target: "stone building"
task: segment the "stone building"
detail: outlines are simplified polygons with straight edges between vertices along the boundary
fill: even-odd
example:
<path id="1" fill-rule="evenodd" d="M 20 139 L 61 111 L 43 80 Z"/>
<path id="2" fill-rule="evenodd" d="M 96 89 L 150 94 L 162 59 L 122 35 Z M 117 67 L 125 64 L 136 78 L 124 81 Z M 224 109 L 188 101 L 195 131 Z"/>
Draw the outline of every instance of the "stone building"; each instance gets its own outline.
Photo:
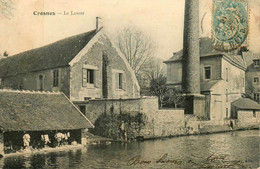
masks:
<path id="1" fill-rule="evenodd" d="M 247 62 L 246 79 L 246 93 L 253 99 L 258 103 L 260 104 L 260 69 L 260 54 L 255 54 L 254 56 L 253 54 L 251 58 L 250 56 L 250 60 Z M 246 54 L 245 58 L 247 56 Z"/>
<path id="2" fill-rule="evenodd" d="M 234 122 L 238 124 L 235 124 L 241 127 L 248 126 L 248 124 L 253 125 L 259 126 L 260 118 L 260 105 L 248 98 L 241 98 L 231 103 L 231 117 L 232 119 L 236 119 Z"/>
<path id="3" fill-rule="evenodd" d="M 5 88 L 29 90 L 52 91 L 61 91 L 72 101 L 80 101 L 98 98 L 136 98 L 140 97 L 140 93 L 139 86 L 133 71 L 125 58 L 118 51 L 104 30 L 96 28 L 98 29 L 70 37 L 61 40 L 45 46 L 17 54 L 0 60 L 0 84 L 1 88 Z"/>
<path id="4" fill-rule="evenodd" d="M 217 121 L 222 121 L 225 119 L 230 118 L 231 110 L 231 102 L 232 102 L 240 98 L 243 93 L 245 93 L 245 73 L 246 67 L 243 60 L 242 56 L 228 53 L 221 53 L 213 49 L 209 38 L 202 38 L 200 41 L 200 93 L 206 96 L 205 98 L 206 102 L 205 108 L 206 112 L 206 118 Z M 164 62 L 167 64 L 167 85 L 170 87 L 181 87 L 182 79 L 182 51 L 174 54 L 173 57 Z"/>

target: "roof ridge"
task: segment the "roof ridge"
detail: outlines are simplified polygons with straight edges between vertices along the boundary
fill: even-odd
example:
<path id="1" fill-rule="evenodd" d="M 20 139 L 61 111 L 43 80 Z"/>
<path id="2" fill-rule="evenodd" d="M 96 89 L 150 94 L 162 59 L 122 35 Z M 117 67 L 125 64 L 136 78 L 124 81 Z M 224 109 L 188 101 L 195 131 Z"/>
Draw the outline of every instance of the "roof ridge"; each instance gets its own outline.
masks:
<path id="1" fill-rule="evenodd" d="M 25 53 L 29 51 L 35 50 L 45 47 L 50 46 L 58 42 L 63 41 L 67 39 L 68 39 L 79 36 L 80 35 L 87 34 L 91 32 L 95 31 L 95 29 L 87 32 L 85 32 L 78 34 L 70 36 L 57 40 L 53 42 L 51 42 L 42 46 L 41 46 L 27 50 L 23 51 L 13 55 L 11 55 L 5 58 L 1 58 L 4 59 L 6 59 L 11 58 L 15 56 L 19 55 L 23 53 Z"/>
<path id="2" fill-rule="evenodd" d="M 21 93 L 36 94 L 62 94 L 62 92 L 58 91 L 52 91 L 54 92 L 46 91 L 32 90 L 22 90 L 8 89 L 0 89 L 0 92 L 12 92 Z"/>

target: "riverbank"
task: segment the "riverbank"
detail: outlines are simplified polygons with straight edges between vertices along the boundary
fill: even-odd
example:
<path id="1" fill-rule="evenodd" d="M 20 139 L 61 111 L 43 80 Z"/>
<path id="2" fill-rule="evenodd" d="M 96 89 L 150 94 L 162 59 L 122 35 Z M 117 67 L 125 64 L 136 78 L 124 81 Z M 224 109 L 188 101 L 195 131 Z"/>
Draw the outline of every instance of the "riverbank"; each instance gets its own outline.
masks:
<path id="1" fill-rule="evenodd" d="M 239 131 L 252 130 L 260 130 L 260 127 L 256 125 L 255 125 L 248 127 L 240 128 L 236 128 L 232 129 L 230 126 L 226 125 L 225 126 L 221 125 L 217 125 L 213 126 L 207 126 L 201 129 L 199 130 L 201 131 L 196 131 L 192 133 L 178 134 L 166 136 L 156 137 L 151 137 L 147 138 L 141 137 L 140 136 L 134 139 L 127 140 L 130 141 L 134 141 L 138 140 L 140 141 L 147 140 L 151 140 L 167 138 L 180 137 L 184 136 L 197 135 L 206 135 L 222 133 Z M 110 144 L 114 142 L 123 142 L 120 140 L 114 140 L 110 138 L 103 137 L 95 135 L 91 134 L 93 133 L 88 133 L 89 140 L 88 138 L 86 143 L 94 145 L 99 144 Z"/>
<path id="2" fill-rule="evenodd" d="M 12 153 L 10 153 L 2 155 L 2 157 L 7 157 L 20 155 L 29 154 L 35 154 L 42 153 L 40 154 L 44 153 L 55 152 L 67 150 L 72 150 L 84 148 L 85 146 L 81 144 L 76 144 L 78 145 L 66 145 L 59 147 L 51 148 L 53 147 L 48 147 L 40 149 L 34 149 L 30 148 L 22 150 Z"/>
<path id="3" fill-rule="evenodd" d="M 114 139 L 98 136 L 88 132 L 86 135 L 88 139 L 87 140 L 87 145 L 78 144 L 76 145 L 65 145 L 60 147 L 56 147 L 54 148 L 48 147 L 41 149 L 27 149 L 18 151 L 14 153 L 11 153 L 5 154 L 1 157 L 6 157 L 23 155 L 30 154 L 42 154 L 46 153 L 63 151 L 70 150 L 80 149 L 85 148 L 89 145 L 109 145 L 113 143 L 119 142 L 123 142 L 120 140 L 112 140 Z M 168 138 L 197 135 L 206 135 L 217 134 L 222 133 L 239 131 L 252 130 L 260 130 L 259 126 L 254 126 L 245 128 L 241 128 L 233 129 L 222 126 L 215 127 L 211 126 L 206 131 L 205 129 L 200 131 L 201 132 L 195 132 L 191 134 L 187 134 L 173 135 L 162 137 L 144 138 L 140 137 L 136 139 L 132 139 L 127 141 L 135 141 L 140 140 L 138 141 L 153 140 L 158 140 Z"/>

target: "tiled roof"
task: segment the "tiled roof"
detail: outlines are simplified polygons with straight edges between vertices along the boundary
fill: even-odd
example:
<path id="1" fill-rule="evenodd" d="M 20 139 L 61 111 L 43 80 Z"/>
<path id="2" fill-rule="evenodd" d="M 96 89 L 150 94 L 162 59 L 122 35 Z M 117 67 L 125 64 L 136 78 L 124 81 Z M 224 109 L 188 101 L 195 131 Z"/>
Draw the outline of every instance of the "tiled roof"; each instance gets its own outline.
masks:
<path id="1" fill-rule="evenodd" d="M 204 38 L 200 38 L 200 55 L 203 56 L 208 55 L 219 54 L 221 53 L 217 51 L 212 47 L 211 43 L 211 39 L 207 37 L 202 37 Z M 184 50 L 181 50 L 179 51 L 173 55 L 170 59 L 166 60 L 165 62 L 180 60 L 182 59 L 183 51 Z"/>
<path id="2" fill-rule="evenodd" d="M 234 106 L 239 109 L 246 110 L 260 110 L 260 105 L 258 104 L 254 101 L 248 98 L 241 98 L 237 100 L 231 103 L 233 104 L 230 105 Z"/>
<path id="3" fill-rule="evenodd" d="M 89 128 L 93 127 L 93 124 L 67 99 L 64 94 L 60 93 L 36 92 L 22 91 L 0 90 L 0 127 L 5 131 L 31 131 L 54 130 L 71 130 L 78 129 Z"/>
<path id="4" fill-rule="evenodd" d="M 67 66 L 72 59 L 80 52 L 95 35 L 97 31 L 93 30 L 88 32 L 77 35 L 63 39 L 45 46 L 27 51 L 8 57 L 4 59 L 0 59 L 0 77 L 7 76 L 15 75 L 20 73 L 24 73 L 59 67 Z"/>
<path id="5" fill-rule="evenodd" d="M 200 82 L 201 91 L 209 91 L 214 85 L 220 81 L 222 80 L 211 80 L 209 81 Z"/>
<path id="6" fill-rule="evenodd" d="M 217 56 L 221 56 L 223 57 L 231 63 L 234 64 L 239 67 L 245 70 L 246 68 L 245 62 L 244 61 L 241 56 L 232 54 L 230 54 L 218 51 L 213 48 L 211 44 L 211 39 L 207 37 L 202 37 L 204 38 L 200 38 L 200 59 L 205 58 Z M 176 53 L 169 59 L 165 61 L 165 63 L 172 62 L 178 62 L 182 60 L 183 50 L 180 50 L 180 51 Z"/>

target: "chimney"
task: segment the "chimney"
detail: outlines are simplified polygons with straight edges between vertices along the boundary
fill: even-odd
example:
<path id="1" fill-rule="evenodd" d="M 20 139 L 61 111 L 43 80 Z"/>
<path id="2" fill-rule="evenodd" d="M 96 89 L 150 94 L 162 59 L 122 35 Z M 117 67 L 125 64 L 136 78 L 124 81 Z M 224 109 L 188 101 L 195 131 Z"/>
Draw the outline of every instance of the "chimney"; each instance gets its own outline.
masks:
<path id="1" fill-rule="evenodd" d="M 183 50 L 183 64 L 182 62 L 183 74 L 182 83 L 184 91 L 191 94 L 200 94 L 200 58 L 199 37 L 199 0 L 186 0 L 185 3 L 185 10 L 184 29 Z"/>
<path id="2" fill-rule="evenodd" d="M 100 17 L 96 17 L 96 32 L 98 32 L 99 28 L 99 19 L 102 19 Z"/>

